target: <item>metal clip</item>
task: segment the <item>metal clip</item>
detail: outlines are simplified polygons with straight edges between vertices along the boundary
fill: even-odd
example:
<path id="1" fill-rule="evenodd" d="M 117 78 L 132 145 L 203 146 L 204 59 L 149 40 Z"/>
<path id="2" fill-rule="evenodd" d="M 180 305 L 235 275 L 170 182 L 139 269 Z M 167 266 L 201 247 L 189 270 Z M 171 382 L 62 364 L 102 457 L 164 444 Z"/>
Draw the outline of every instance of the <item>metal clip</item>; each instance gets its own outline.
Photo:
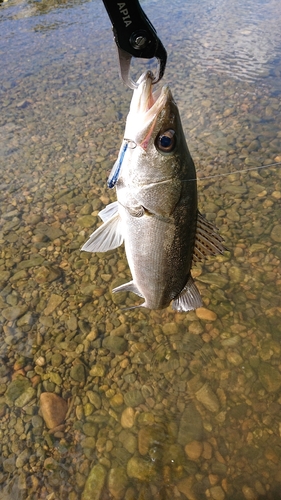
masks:
<path id="1" fill-rule="evenodd" d="M 156 57 L 159 63 L 159 71 L 152 83 L 157 83 L 163 77 L 167 59 L 167 54 L 163 45 L 158 37 L 155 29 L 140 6 L 138 0 L 128 0 L 122 3 L 112 0 L 103 0 L 104 4 L 112 23 L 113 27 L 114 38 L 117 46 L 119 59 L 120 75 L 125 84 L 133 89 L 137 88 L 137 84 L 132 79 L 129 74 L 131 61 L 132 57 L 148 59 Z"/>

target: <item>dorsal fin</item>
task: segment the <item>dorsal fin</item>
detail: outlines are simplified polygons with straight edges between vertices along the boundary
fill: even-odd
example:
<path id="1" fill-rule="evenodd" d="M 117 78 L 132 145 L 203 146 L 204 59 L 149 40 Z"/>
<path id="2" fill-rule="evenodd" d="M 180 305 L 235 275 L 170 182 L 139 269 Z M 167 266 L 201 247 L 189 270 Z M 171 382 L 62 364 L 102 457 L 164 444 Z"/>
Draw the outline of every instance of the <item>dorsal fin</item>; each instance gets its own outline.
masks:
<path id="1" fill-rule="evenodd" d="M 224 252 L 225 248 L 223 244 L 223 239 L 220 235 L 217 228 L 213 224 L 209 222 L 198 212 L 197 219 L 197 223 L 195 243 L 193 257 L 193 264 L 211 255 L 220 254 Z"/>

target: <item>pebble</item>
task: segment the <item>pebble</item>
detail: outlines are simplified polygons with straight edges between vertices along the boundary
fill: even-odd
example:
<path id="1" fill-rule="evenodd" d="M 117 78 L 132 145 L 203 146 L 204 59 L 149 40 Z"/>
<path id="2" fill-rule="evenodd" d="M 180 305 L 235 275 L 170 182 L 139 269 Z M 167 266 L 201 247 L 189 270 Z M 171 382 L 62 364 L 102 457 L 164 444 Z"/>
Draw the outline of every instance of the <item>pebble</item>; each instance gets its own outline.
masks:
<path id="1" fill-rule="evenodd" d="M 281 241 L 281 224 L 276 224 L 273 228 L 271 232 L 271 239 L 275 242 L 280 243 Z"/>
<path id="2" fill-rule="evenodd" d="M 86 374 L 84 365 L 79 363 L 71 367 L 70 373 L 70 377 L 77 382 L 82 383 L 80 384 L 85 384 L 86 378 Z"/>
<path id="3" fill-rule="evenodd" d="M 218 398 L 211 388 L 209 384 L 205 383 L 195 394 L 197 400 L 201 402 L 205 407 L 208 410 L 212 412 L 218 412 L 220 407 Z"/>
<path id="4" fill-rule="evenodd" d="M 127 408 L 123 410 L 121 417 L 121 424 L 123 428 L 129 428 L 133 427 L 135 418 L 135 412 L 133 408 L 131 407 L 127 407 Z"/>
<path id="5" fill-rule="evenodd" d="M 128 477 L 125 469 L 120 467 L 116 467 L 118 468 L 113 468 L 109 471 L 108 478 L 108 489 L 114 500 L 122 500 L 124 499 L 124 495 L 128 484 Z"/>
<path id="6" fill-rule="evenodd" d="M 26 405 L 35 397 L 36 393 L 35 389 L 32 387 L 27 387 L 24 391 L 14 402 L 15 406 L 22 408 Z"/>
<path id="7" fill-rule="evenodd" d="M 135 389 L 128 391 L 124 396 L 124 404 L 125 402 L 126 406 L 131 407 L 133 408 L 142 404 L 145 400 L 141 391 L 139 390 L 133 390 Z"/>
<path id="8" fill-rule="evenodd" d="M 217 314 L 213 311 L 210 310 L 203 307 L 199 307 L 201 308 L 197 308 L 195 312 L 196 312 L 196 316 L 200 319 L 207 321 L 215 321 L 217 318 Z"/>
<path id="9" fill-rule="evenodd" d="M 40 399 L 40 407 L 45 424 L 50 429 L 54 428 L 64 422 L 67 411 L 67 402 L 56 394 L 46 392 L 41 394 Z"/>
<path id="10" fill-rule="evenodd" d="M 85 3 L 77 25 L 77 11 L 67 10 L 70 45 L 57 44 L 60 30 L 53 30 L 50 37 L 27 30 L 19 43 L 19 30 L 13 30 L 13 57 L 5 53 L 1 86 L 4 92 L 0 116 L 1 150 L 5 166 L 1 173 L 0 234 L 0 360 L 0 488 L 4 497 L 41 498 L 147 500 L 166 498 L 196 500 L 205 499 L 216 500 L 270 497 L 280 490 L 280 336 L 280 226 L 281 172 L 279 167 L 242 172 L 245 166 L 254 167 L 280 161 L 280 65 L 276 60 L 268 81 L 253 57 L 248 65 L 237 56 L 230 69 L 239 75 L 234 80 L 223 56 L 213 60 L 212 28 L 205 30 L 202 53 L 208 64 L 199 64 L 190 43 L 187 66 L 179 51 L 173 53 L 178 73 L 172 84 L 198 172 L 199 209 L 218 227 L 230 251 L 193 266 L 192 270 L 205 305 L 196 312 L 174 314 L 171 307 L 161 311 L 122 310 L 133 298 L 127 293 L 111 294 L 112 287 L 131 280 L 123 246 L 107 253 L 93 254 L 79 251 L 89 235 L 100 223 L 98 212 L 115 199 L 114 191 L 107 190 L 106 179 L 117 156 L 132 93 L 120 88 L 108 37 L 96 37 L 97 50 L 93 53 L 89 35 L 91 3 Z M 3 37 L 10 22 L 27 27 L 38 9 L 29 9 L 27 18 L 25 2 L 12 8 L 8 2 L 3 11 Z M 63 418 L 46 426 L 40 402 L 42 390 L 62 400 Z M 272 0 L 266 5 L 268 30 L 273 40 L 278 20 Z M 232 15 L 219 31 L 226 41 L 237 19 Z M 244 42 L 252 37 L 241 11 L 239 28 Z M 241 169 L 241 173 L 206 180 L 202 177 Z M 55 7 L 44 14 L 47 25 L 57 13 Z M 204 20 L 204 9 L 198 4 L 193 12 Z M 30 59 L 34 68 L 40 62 L 40 71 L 26 72 Z M 97 18 L 102 21 L 102 7 L 97 4 Z M 257 85 L 256 73 L 262 77 L 266 85 Z M 49 59 L 55 45 L 58 58 Z M 83 43 L 83 58 L 77 56 Z M 66 400 L 71 400 L 68 414 Z"/>
<path id="11" fill-rule="evenodd" d="M 238 366 L 242 364 L 243 363 L 243 359 L 241 355 L 237 352 L 233 351 L 228 351 L 227 354 L 227 360 L 232 364 L 236 366 Z M 233 340 L 232 343 L 233 345 Z"/>
<path id="12" fill-rule="evenodd" d="M 50 299 L 49 297 L 48 303 L 44 311 L 45 316 L 48 316 L 52 314 L 55 310 L 63 301 L 63 297 L 56 294 L 51 294 Z"/>
<path id="13" fill-rule="evenodd" d="M 108 349 L 112 352 L 116 354 L 123 354 L 127 349 L 127 341 L 124 339 L 120 337 L 116 336 L 108 336 L 110 337 L 106 337 L 103 341 L 103 347 Z"/>
<path id="14" fill-rule="evenodd" d="M 103 377 L 105 374 L 105 366 L 97 363 L 91 368 L 90 373 L 89 371 L 90 376 L 95 377 Z"/>
<path id="15" fill-rule="evenodd" d="M 106 469 L 102 465 L 98 464 L 93 466 L 87 478 L 84 489 L 82 493 L 81 500 L 100 500 L 101 494 L 105 483 L 106 477 Z"/>
<path id="16" fill-rule="evenodd" d="M 200 414 L 193 403 L 189 403 L 183 411 L 180 419 L 178 435 L 178 443 L 184 446 L 188 443 L 196 440 L 201 441 L 203 437 L 203 424 L 202 419 Z"/>
<path id="17" fill-rule="evenodd" d="M 246 485 L 245 484 L 242 488 L 242 491 L 246 500 L 256 500 L 257 498 L 257 496 L 254 490 L 250 487 Z"/>
<path id="18" fill-rule="evenodd" d="M 97 392 L 91 391 L 87 391 L 86 394 L 90 401 L 94 406 L 96 409 L 100 409 L 102 404 L 102 401 L 100 396 Z"/>
<path id="19" fill-rule="evenodd" d="M 214 500 L 224 500 L 225 498 L 225 493 L 221 487 L 222 486 L 214 486 L 210 488 L 210 492 L 213 499 Z"/>
<path id="20" fill-rule="evenodd" d="M 126 450 L 132 455 L 136 452 L 137 448 L 137 439 L 135 435 L 134 435 L 130 432 L 126 430 L 122 430 L 119 436 L 120 443 L 121 441 L 123 445 Z"/>
<path id="21" fill-rule="evenodd" d="M 4 309 L 3 308 L 2 314 L 4 318 L 8 321 L 13 321 L 20 317 L 26 312 L 27 308 L 26 306 L 14 306 L 12 307 L 8 307 Z"/>
<path id="22" fill-rule="evenodd" d="M 151 481 L 156 478 L 157 472 L 154 463 L 144 459 L 136 457 L 129 458 L 127 465 L 127 475 L 131 478 L 137 479 L 141 481 Z"/>
<path id="23" fill-rule="evenodd" d="M 188 500 L 198 500 L 198 498 L 194 491 L 193 486 L 195 482 L 195 479 L 192 475 L 187 478 L 185 478 L 181 480 L 177 483 L 177 489 L 182 493 L 183 493 Z"/>
<path id="24" fill-rule="evenodd" d="M 20 377 L 10 382 L 5 393 L 5 400 L 8 405 L 11 406 L 18 400 L 18 398 L 24 397 L 24 395 L 29 388 L 30 390 L 30 383 L 28 379 L 26 378 Z"/>
<path id="25" fill-rule="evenodd" d="M 185 449 L 185 452 L 189 459 L 193 460 L 197 460 L 201 456 L 203 449 L 203 443 L 195 440 L 187 444 L 184 449 Z"/>
<path id="26" fill-rule="evenodd" d="M 16 460 L 15 464 L 17 468 L 21 468 L 29 461 L 30 453 L 30 449 L 25 449 L 19 454 Z"/>
<path id="27" fill-rule="evenodd" d="M 281 385 L 281 373 L 275 368 L 268 363 L 261 362 L 258 368 L 258 373 L 260 381 L 265 388 L 268 392 L 276 392 L 280 389 Z"/>

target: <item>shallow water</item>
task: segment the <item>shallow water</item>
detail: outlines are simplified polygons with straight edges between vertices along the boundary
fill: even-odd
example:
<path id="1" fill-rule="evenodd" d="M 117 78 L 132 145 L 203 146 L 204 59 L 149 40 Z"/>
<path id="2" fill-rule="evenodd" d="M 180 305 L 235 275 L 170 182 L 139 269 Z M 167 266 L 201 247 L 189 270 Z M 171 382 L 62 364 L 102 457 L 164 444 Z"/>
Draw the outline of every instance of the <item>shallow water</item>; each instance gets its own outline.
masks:
<path id="1" fill-rule="evenodd" d="M 116 499 L 245 500 L 280 499 L 281 481 L 281 366 L 280 362 L 281 310 L 280 288 L 281 284 L 281 166 L 257 167 L 281 162 L 281 61 L 280 6 L 278 0 L 236 2 L 155 2 L 148 0 L 142 4 L 167 49 L 169 58 L 165 77 L 178 103 L 188 143 L 198 171 L 199 208 L 220 230 L 230 251 L 193 269 L 205 305 L 202 309 L 186 314 L 144 310 L 122 311 L 119 307 L 130 306 L 137 302 L 136 296 L 111 295 L 110 289 L 130 277 L 123 249 L 95 256 L 79 250 L 98 222 L 97 212 L 116 196 L 106 188 L 106 180 L 120 146 L 131 95 L 118 78 L 116 55 L 109 21 L 101 2 L 6 2 L 0 8 L 1 49 L 0 116 L 1 143 L 0 218 L 0 419 L 0 499 Z M 47 429 L 45 412 L 51 407 L 39 394 L 56 394 L 69 404 L 67 415 L 63 400 L 61 422 L 56 415 Z"/>

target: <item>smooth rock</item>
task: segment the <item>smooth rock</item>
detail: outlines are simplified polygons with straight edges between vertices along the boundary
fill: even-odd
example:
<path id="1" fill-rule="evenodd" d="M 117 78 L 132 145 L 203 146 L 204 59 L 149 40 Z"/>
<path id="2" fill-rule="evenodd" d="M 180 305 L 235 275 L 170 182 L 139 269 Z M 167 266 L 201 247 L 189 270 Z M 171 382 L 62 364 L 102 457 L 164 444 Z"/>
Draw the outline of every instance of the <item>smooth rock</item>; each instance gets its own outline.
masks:
<path id="1" fill-rule="evenodd" d="M 18 456 L 15 464 L 17 468 L 21 468 L 28 462 L 31 452 L 32 451 L 28 448 L 25 448 Z"/>
<path id="2" fill-rule="evenodd" d="M 63 301 L 64 300 L 63 297 L 56 294 L 51 294 L 47 305 L 45 309 L 44 308 L 44 313 L 46 316 L 51 315 L 54 311 Z"/>
<path id="3" fill-rule="evenodd" d="M 137 479 L 141 481 L 150 481 L 156 479 L 156 471 L 155 466 L 153 462 L 136 457 L 132 457 L 127 464 L 127 474 L 129 477 Z"/>
<path id="4" fill-rule="evenodd" d="M 221 486 L 217 485 L 210 488 L 210 492 L 214 500 L 224 500 L 225 496 L 225 494 Z"/>
<path id="5" fill-rule="evenodd" d="M 106 469 L 102 465 L 98 464 L 92 468 L 86 481 L 84 489 L 82 493 L 81 500 L 100 500 L 106 477 Z"/>
<path id="6" fill-rule="evenodd" d="M 184 446 L 188 443 L 196 440 L 201 441 L 203 437 L 203 424 L 202 419 L 200 414 L 195 407 L 193 403 L 187 405 L 182 414 L 180 421 L 178 436 L 178 443 Z"/>
<path id="7" fill-rule="evenodd" d="M 162 326 L 163 333 L 166 335 L 173 335 L 177 333 L 178 333 L 178 325 L 175 323 L 167 323 Z"/>
<path id="8" fill-rule="evenodd" d="M 275 242 L 280 243 L 281 241 L 281 224 L 276 224 L 273 228 L 271 232 L 271 239 Z"/>
<path id="9" fill-rule="evenodd" d="M 133 427 L 135 418 L 135 412 L 133 408 L 132 407 L 128 407 L 122 412 L 121 419 L 121 426 L 124 428 L 129 428 Z"/>
<path id="10" fill-rule="evenodd" d="M 3 308 L 2 314 L 4 318 L 8 321 L 13 321 L 22 316 L 27 310 L 27 306 L 11 306 L 13 307 L 8 307 L 4 309 Z"/>
<path id="11" fill-rule="evenodd" d="M 128 485 L 128 477 L 125 469 L 120 467 L 115 467 L 117 468 L 113 468 L 109 471 L 108 478 L 108 489 L 110 493 L 115 500 L 123 500 L 127 485 Z"/>
<path id="12" fill-rule="evenodd" d="M 55 281 L 55 280 L 59 278 L 62 274 L 60 269 L 53 266 L 51 267 L 41 266 L 38 270 L 35 276 L 35 281 L 40 284 L 42 283 Z"/>
<path id="13" fill-rule="evenodd" d="M 236 366 L 238 366 L 243 363 L 243 359 L 238 352 L 232 351 L 228 351 L 227 354 L 227 360 L 232 364 Z"/>
<path id="14" fill-rule="evenodd" d="M 29 258 L 31 259 L 23 260 L 18 264 L 17 268 L 20 269 L 25 269 L 35 267 L 41 265 L 44 261 L 44 257 L 43 257 L 40 255 L 35 255 L 31 257 Z"/>
<path id="15" fill-rule="evenodd" d="M 145 400 L 140 390 L 133 390 L 135 389 L 128 391 L 124 396 L 124 401 L 126 405 L 126 406 L 130 407 L 134 407 L 133 408 L 143 403 L 144 403 Z"/>
<path id="16" fill-rule="evenodd" d="M 82 448 L 96 449 L 96 440 L 93 436 L 89 436 L 85 438 L 81 441 L 81 444 Z"/>
<path id="17" fill-rule="evenodd" d="M 97 392 L 91 391 L 87 391 L 86 394 L 89 399 L 90 402 L 94 405 L 96 409 L 100 409 L 101 407 L 102 401 L 100 396 Z"/>
<path id="18" fill-rule="evenodd" d="M 240 283 L 244 281 L 244 271 L 242 268 L 235 266 L 231 266 L 228 271 L 229 277 L 230 277 L 230 281 L 234 283 Z"/>
<path id="19" fill-rule="evenodd" d="M 123 430 L 119 435 L 119 439 L 120 441 L 123 445 L 126 450 L 132 455 L 136 452 L 137 448 L 137 440 L 136 436 L 127 430 Z"/>
<path id="20" fill-rule="evenodd" d="M 219 288 L 223 288 L 228 282 L 228 279 L 221 275 L 216 273 L 205 273 L 197 277 L 197 280 L 208 284 L 213 285 L 213 284 L 219 287 Z"/>
<path id="21" fill-rule="evenodd" d="M 123 405 L 124 399 L 122 394 L 121 393 L 117 393 L 111 398 L 110 399 L 110 405 L 114 408 L 116 409 Z"/>
<path id="22" fill-rule="evenodd" d="M 68 114 L 75 117 L 83 117 L 87 115 L 87 112 L 82 108 L 78 106 L 73 106 L 68 108 Z"/>
<path id="23" fill-rule="evenodd" d="M 115 354 L 122 354 L 127 350 L 127 346 L 128 344 L 126 340 L 124 338 L 116 336 L 109 336 L 104 339 L 102 344 L 104 348 L 108 349 Z"/>
<path id="24" fill-rule="evenodd" d="M 5 396 L 6 403 L 10 406 L 23 394 L 24 394 L 26 390 L 30 387 L 30 383 L 28 379 L 20 377 L 21 378 L 16 378 L 16 379 L 9 383 Z"/>
<path id="25" fill-rule="evenodd" d="M 66 401 L 56 394 L 54 393 L 46 392 L 41 394 L 40 399 L 40 407 L 42 414 L 44 420 L 47 427 L 51 429 L 63 423 L 66 415 L 68 406 Z"/>
<path id="26" fill-rule="evenodd" d="M 97 433 L 97 428 L 95 424 L 91 422 L 86 422 L 83 426 L 83 431 L 86 436 L 91 437 L 96 437 Z"/>
<path id="27" fill-rule="evenodd" d="M 15 467 L 16 457 L 14 456 L 12 456 L 3 460 L 3 468 L 5 472 L 12 473 L 15 471 Z"/>
<path id="28" fill-rule="evenodd" d="M 166 438 L 163 434 L 160 429 L 156 428 L 153 426 L 148 426 L 141 428 L 138 433 L 138 448 L 140 455 L 146 455 L 151 447 L 156 444 L 156 445 L 160 442 L 164 442 L 162 441 Z"/>
<path id="29" fill-rule="evenodd" d="M 77 219 L 77 224 L 82 227 L 85 228 L 90 228 L 94 226 L 96 224 L 97 218 L 91 215 L 83 215 Z"/>
<path id="30" fill-rule="evenodd" d="M 281 375 L 279 371 L 268 363 L 261 362 L 258 368 L 258 373 L 259 379 L 262 384 L 267 391 L 270 392 L 277 392 L 279 389 L 281 385 Z"/>
<path id="31" fill-rule="evenodd" d="M 85 384 L 86 379 L 86 375 L 85 368 L 83 364 L 80 363 L 73 366 L 72 367 L 70 371 L 70 377 L 74 380 L 82 384 Z"/>
<path id="32" fill-rule="evenodd" d="M 52 355 L 51 362 L 53 367 L 59 367 L 61 365 L 63 358 L 63 356 L 59 353 L 55 353 Z"/>
<path id="33" fill-rule="evenodd" d="M 98 363 L 92 367 L 89 373 L 90 376 L 95 377 L 103 377 L 105 374 L 105 369 L 104 365 Z"/>
<path id="34" fill-rule="evenodd" d="M 257 496 L 255 492 L 252 488 L 247 485 L 243 485 L 242 490 L 244 496 L 246 500 L 256 500 L 257 498 Z"/>
<path id="35" fill-rule="evenodd" d="M 208 383 L 205 383 L 195 394 L 197 400 L 201 402 L 205 407 L 207 409 L 212 412 L 218 412 L 219 410 L 219 401 L 217 397 L 213 391 L 212 390 Z"/>
<path id="36" fill-rule="evenodd" d="M 31 401 L 34 396 L 35 398 L 36 393 L 35 389 L 32 387 L 27 387 L 23 393 L 16 399 L 14 403 L 16 407 L 22 408 L 30 401 Z"/>
<path id="37" fill-rule="evenodd" d="M 186 453 L 189 459 L 193 460 L 197 460 L 201 455 L 203 450 L 203 443 L 195 440 L 186 445 L 184 449 L 185 449 L 185 453 Z"/>
<path id="38" fill-rule="evenodd" d="M 197 308 L 195 312 L 197 317 L 200 319 L 207 321 L 214 321 L 218 318 L 217 317 L 216 313 L 210 310 L 203 307 L 199 307 L 201 308 Z"/>
<path id="39" fill-rule="evenodd" d="M 19 270 L 21 271 L 17 271 L 10 279 L 10 282 L 13 283 L 20 280 L 24 279 L 28 277 L 28 275 L 27 271 L 23 270 Z"/>
<path id="40" fill-rule="evenodd" d="M 194 476 L 190 476 L 188 477 L 183 479 L 177 483 L 177 487 L 180 492 L 183 493 L 188 500 L 198 500 L 198 498 L 194 492 L 193 489 L 193 487 L 195 480 Z"/>

